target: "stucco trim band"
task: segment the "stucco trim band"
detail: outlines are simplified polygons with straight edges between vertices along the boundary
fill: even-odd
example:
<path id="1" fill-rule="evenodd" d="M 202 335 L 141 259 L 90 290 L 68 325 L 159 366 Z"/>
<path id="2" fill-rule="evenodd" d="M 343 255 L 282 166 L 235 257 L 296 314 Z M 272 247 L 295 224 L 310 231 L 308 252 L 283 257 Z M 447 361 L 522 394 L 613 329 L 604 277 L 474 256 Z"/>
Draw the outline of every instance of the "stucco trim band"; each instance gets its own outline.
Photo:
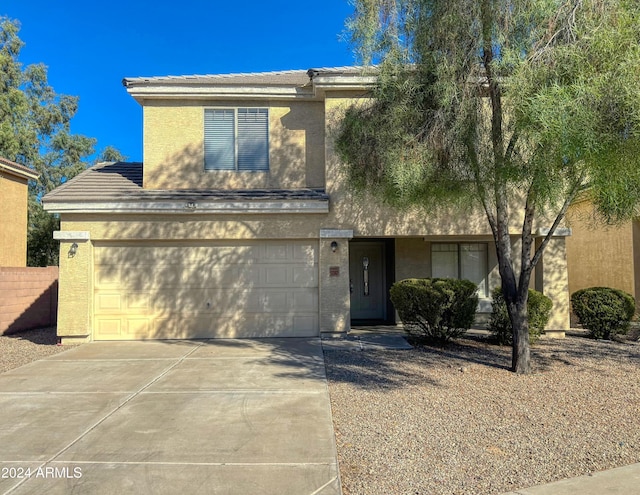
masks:
<path id="1" fill-rule="evenodd" d="M 61 240 L 68 241 L 86 241 L 90 240 L 90 232 L 86 231 L 53 231 L 53 239 L 63 241 Z"/>
<path id="2" fill-rule="evenodd" d="M 572 235 L 572 231 L 571 228 L 557 228 L 554 233 L 552 237 L 567 237 Z M 549 228 L 538 228 L 535 233 L 535 237 L 543 237 L 547 236 L 550 230 Z"/>
<path id="3" fill-rule="evenodd" d="M 320 238 L 326 239 L 329 238 L 336 238 L 353 239 L 353 230 L 325 229 L 320 229 Z"/>
<path id="4" fill-rule="evenodd" d="M 45 205 L 45 210 L 56 213 L 99 213 L 164 214 L 168 213 L 181 214 L 205 213 L 226 214 L 264 214 L 329 213 L 329 201 L 282 201 L 264 202 L 248 201 L 226 202 L 198 202 L 151 202 L 147 203 L 133 202 L 121 203 L 111 202 L 81 203 L 70 202 L 52 203 Z"/>

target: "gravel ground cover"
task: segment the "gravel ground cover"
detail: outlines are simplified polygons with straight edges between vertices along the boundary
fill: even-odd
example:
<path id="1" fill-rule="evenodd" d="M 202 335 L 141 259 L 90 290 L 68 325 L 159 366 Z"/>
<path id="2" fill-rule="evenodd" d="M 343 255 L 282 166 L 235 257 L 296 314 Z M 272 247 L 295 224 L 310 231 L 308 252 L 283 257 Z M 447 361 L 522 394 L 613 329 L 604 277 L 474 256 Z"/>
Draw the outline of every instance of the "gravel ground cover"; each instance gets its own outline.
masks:
<path id="1" fill-rule="evenodd" d="M 423 347 L 408 351 L 324 351 L 344 495 L 383 495 L 495 494 L 630 464 L 640 462 L 640 342 L 593 341 L 579 336 L 560 340 L 542 340 L 533 349 L 534 375 L 520 376 L 509 372 L 510 348 L 493 346 L 475 339 L 464 339 L 445 347 Z M 58 346 L 54 327 L 0 337 L 0 373 L 66 350 L 72 346 Z"/>
<path id="2" fill-rule="evenodd" d="M 630 464 L 640 462 L 640 343 L 631 341 L 625 343 L 570 337 L 560 340 L 541 340 L 532 350 L 535 373 L 524 377 L 508 372 L 511 348 L 494 346 L 480 340 L 464 339 L 445 347 L 425 347 L 407 351 L 326 351 L 325 355 L 343 490 L 346 495 L 407 494 L 495 494 Z"/>
<path id="3" fill-rule="evenodd" d="M 0 373 L 23 365 L 50 355 L 64 351 L 74 346 L 57 346 L 56 327 L 26 331 L 13 334 L 0 336 Z"/>

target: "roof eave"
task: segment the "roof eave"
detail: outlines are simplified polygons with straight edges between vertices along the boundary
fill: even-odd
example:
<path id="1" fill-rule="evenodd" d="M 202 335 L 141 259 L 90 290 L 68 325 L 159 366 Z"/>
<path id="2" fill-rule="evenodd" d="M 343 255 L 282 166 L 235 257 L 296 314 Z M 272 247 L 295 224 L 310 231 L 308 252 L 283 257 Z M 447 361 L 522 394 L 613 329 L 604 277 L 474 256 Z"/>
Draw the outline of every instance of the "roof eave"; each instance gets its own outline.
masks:
<path id="1" fill-rule="evenodd" d="M 266 201 L 246 200 L 224 201 L 147 201 L 143 202 L 121 200 L 88 202 L 64 201 L 43 201 L 43 206 L 46 212 L 61 214 L 166 214 L 273 214 L 325 214 L 329 212 L 329 199 L 295 199 L 293 200 L 270 200 Z"/>
<path id="2" fill-rule="evenodd" d="M 305 85 L 283 84 L 260 84 L 248 82 L 244 84 L 226 84 L 222 81 L 213 78 L 210 82 L 205 82 L 201 79 L 191 81 L 187 78 L 183 79 L 177 78 L 173 79 L 165 78 L 154 80 L 154 78 L 124 78 L 123 83 L 128 93 L 142 105 L 145 100 L 158 99 L 178 99 L 182 100 L 225 99 L 321 99 L 327 91 L 367 91 L 375 85 L 377 77 L 371 74 L 367 75 L 356 74 L 348 72 L 315 70 L 311 69 L 307 72 L 311 81 Z"/>
<path id="3" fill-rule="evenodd" d="M 127 86 L 127 92 L 137 101 L 142 104 L 144 100 L 155 99 L 178 99 L 182 100 L 223 99 L 307 99 L 315 97 L 313 91 L 308 87 L 284 86 L 223 86 L 191 85 L 187 84 L 179 85 L 166 85 L 147 83 Z"/>
<path id="4" fill-rule="evenodd" d="M 335 74 L 318 74 L 313 79 L 313 86 L 318 89 L 343 90 L 367 90 L 372 88 L 375 84 L 377 80 L 376 76 L 343 75 Z"/>
<path id="5" fill-rule="evenodd" d="M 32 180 L 37 180 L 40 176 L 40 174 L 34 171 L 30 171 L 24 167 L 17 168 L 9 164 L 4 162 L 0 162 L 0 171 L 8 173 L 16 177 L 21 179 Z"/>

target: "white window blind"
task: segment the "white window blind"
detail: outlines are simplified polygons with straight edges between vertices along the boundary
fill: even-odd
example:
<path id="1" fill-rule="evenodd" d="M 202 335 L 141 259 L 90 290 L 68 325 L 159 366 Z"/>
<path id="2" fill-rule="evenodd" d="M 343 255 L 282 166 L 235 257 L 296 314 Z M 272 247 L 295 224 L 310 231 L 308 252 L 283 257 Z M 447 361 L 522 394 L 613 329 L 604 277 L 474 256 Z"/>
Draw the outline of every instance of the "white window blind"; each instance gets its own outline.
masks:
<path id="1" fill-rule="evenodd" d="M 435 278 L 459 278 L 458 273 L 458 244 L 432 244 L 432 276 Z"/>
<path id="2" fill-rule="evenodd" d="M 432 269 L 432 277 L 437 278 L 445 278 L 466 279 L 478 284 L 478 295 L 481 297 L 488 297 L 488 287 L 487 282 L 488 276 L 487 243 L 433 243 L 431 247 Z"/>
<path id="3" fill-rule="evenodd" d="M 478 295 L 481 297 L 488 297 L 487 290 L 487 244 L 481 243 L 469 243 L 467 244 L 460 244 L 460 278 L 470 280 L 478 285 Z"/>
<path id="4" fill-rule="evenodd" d="M 268 116 L 267 109 L 257 109 L 246 108 L 237 110 L 238 160 L 237 170 L 242 171 L 259 171 L 268 170 L 269 166 L 268 155 Z"/>
<path id="5" fill-rule="evenodd" d="M 235 170 L 235 122 L 233 109 L 216 109 L 205 111 L 205 170 Z"/>
<path id="6" fill-rule="evenodd" d="M 205 118 L 204 140 L 205 144 L 205 170 L 269 171 L 269 142 L 268 108 L 239 108 L 237 109 L 205 109 Z"/>

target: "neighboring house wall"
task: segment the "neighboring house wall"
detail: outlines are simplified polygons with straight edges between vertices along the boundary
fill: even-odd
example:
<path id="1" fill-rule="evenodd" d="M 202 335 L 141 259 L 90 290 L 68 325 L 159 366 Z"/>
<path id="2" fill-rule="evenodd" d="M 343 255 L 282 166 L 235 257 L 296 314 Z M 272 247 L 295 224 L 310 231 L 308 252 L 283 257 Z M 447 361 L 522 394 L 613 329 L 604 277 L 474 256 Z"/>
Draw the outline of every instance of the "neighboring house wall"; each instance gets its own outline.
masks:
<path id="1" fill-rule="evenodd" d="M 627 292 L 634 296 L 638 304 L 640 278 L 637 273 L 640 266 L 640 232 L 638 221 L 626 222 L 618 226 L 608 226 L 596 220 L 592 204 L 588 200 L 572 204 L 567 214 L 567 221 L 572 230 L 572 234 L 566 242 L 569 289 L 571 294 L 580 289 L 597 286 L 613 287 Z"/>
<path id="2" fill-rule="evenodd" d="M 0 266 L 21 267 L 26 266 L 27 241 L 27 215 L 28 193 L 27 179 L 18 177 L 0 170 L 0 196 L 3 205 L 0 209 Z"/>
<path id="3" fill-rule="evenodd" d="M 58 296 L 58 267 L 48 267 L 44 268 L 34 267 L 23 268 L 17 267 L 0 267 L 0 335 L 14 333 L 19 331 L 52 326 L 56 324 Z"/>

